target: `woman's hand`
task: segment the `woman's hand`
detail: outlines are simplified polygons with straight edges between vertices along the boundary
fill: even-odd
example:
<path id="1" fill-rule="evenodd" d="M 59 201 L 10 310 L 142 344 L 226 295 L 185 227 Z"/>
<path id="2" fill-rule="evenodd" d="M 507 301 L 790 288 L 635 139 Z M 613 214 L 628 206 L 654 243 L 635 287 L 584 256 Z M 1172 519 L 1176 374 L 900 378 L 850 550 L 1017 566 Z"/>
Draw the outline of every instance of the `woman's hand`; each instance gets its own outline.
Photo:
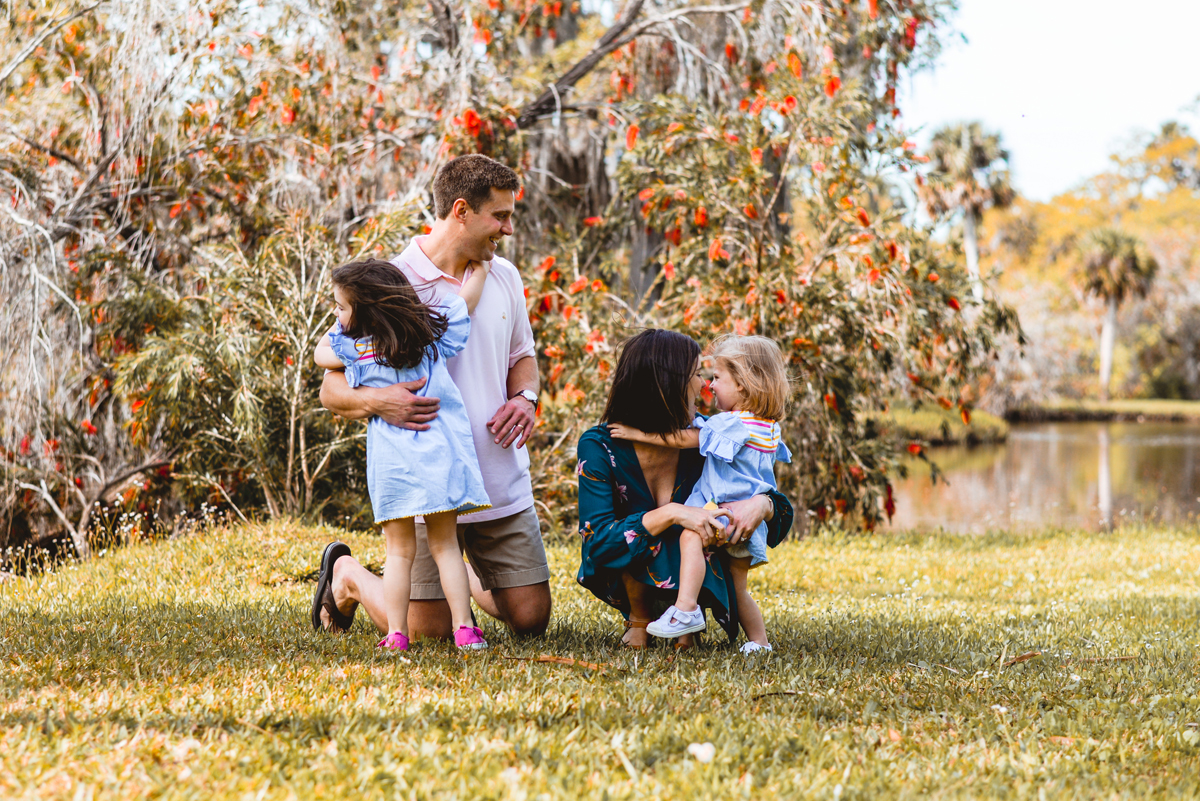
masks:
<path id="1" fill-rule="evenodd" d="M 773 505 L 769 497 L 765 495 L 757 495 L 752 498 L 742 501 L 733 501 L 722 504 L 720 509 L 727 512 L 730 525 L 728 543 L 735 544 L 748 539 L 759 524 L 772 519 L 774 512 Z"/>
<path id="2" fill-rule="evenodd" d="M 728 536 L 726 532 L 726 521 L 729 517 L 727 510 L 719 509 L 708 510 L 684 505 L 678 505 L 675 523 L 698 534 L 705 549 L 710 549 L 722 546 L 728 542 Z"/>

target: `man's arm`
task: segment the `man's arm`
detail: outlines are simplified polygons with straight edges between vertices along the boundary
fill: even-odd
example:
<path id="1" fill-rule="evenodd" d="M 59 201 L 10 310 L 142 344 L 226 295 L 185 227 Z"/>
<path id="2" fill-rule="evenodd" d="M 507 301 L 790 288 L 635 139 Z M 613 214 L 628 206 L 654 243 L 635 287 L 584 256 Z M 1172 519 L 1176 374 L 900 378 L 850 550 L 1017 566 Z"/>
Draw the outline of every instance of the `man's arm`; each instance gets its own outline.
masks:
<path id="1" fill-rule="evenodd" d="M 537 394 L 539 383 L 537 363 L 535 356 L 527 356 L 520 359 L 509 369 L 506 386 L 509 399 L 488 422 L 488 428 L 496 437 L 495 442 L 506 448 L 515 443 L 518 448 L 523 447 L 533 432 L 535 421 L 535 408 L 532 403 L 516 394 L 527 389 Z"/>
<path id="2" fill-rule="evenodd" d="M 346 419 L 363 419 L 376 416 L 395 426 L 412 430 L 427 430 L 429 421 L 435 419 L 440 405 L 440 399 L 414 395 L 426 382 L 425 378 L 381 388 L 366 387 L 350 388 L 342 371 L 330 371 L 325 374 L 320 393 L 321 403 L 326 409 Z"/>

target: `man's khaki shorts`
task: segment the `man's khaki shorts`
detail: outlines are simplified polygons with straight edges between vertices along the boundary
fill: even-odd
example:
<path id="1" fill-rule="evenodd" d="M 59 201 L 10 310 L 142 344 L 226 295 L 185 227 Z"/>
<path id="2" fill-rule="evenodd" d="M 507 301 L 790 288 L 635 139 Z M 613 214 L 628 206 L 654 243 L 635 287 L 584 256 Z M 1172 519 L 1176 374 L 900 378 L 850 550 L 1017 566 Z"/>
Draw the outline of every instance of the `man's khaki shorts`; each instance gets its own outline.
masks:
<path id="1" fill-rule="evenodd" d="M 550 575 L 537 515 L 531 507 L 524 511 L 499 519 L 475 523 L 460 523 L 457 528 L 459 544 L 486 590 L 532 585 L 549 581 Z M 444 600 L 438 568 L 429 550 L 424 523 L 417 522 L 416 527 L 416 551 L 411 574 L 411 600 Z"/>

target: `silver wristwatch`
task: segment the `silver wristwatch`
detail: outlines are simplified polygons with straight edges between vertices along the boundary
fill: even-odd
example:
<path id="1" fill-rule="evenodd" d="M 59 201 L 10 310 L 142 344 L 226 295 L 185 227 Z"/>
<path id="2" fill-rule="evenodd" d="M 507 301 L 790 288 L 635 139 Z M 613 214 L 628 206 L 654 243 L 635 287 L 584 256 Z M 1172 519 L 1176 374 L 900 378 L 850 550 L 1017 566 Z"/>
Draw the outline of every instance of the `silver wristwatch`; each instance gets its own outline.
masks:
<path id="1" fill-rule="evenodd" d="M 510 400 L 519 396 L 530 402 L 534 407 L 536 412 L 539 403 L 539 399 L 537 393 L 527 389 L 520 391 L 511 397 Z"/>

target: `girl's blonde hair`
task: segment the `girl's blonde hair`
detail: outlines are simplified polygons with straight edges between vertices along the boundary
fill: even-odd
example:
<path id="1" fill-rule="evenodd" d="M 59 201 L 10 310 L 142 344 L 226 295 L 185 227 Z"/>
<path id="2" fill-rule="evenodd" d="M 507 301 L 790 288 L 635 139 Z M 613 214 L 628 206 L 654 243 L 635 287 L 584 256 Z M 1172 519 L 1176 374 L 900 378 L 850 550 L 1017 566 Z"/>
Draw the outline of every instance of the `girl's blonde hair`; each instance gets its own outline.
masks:
<path id="1" fill-rule="evenodd" d="M 773 420 L 783 419 L 791 389 L 785 360 L 781 348 L 774 340 L 761 336 L 739 336 L 730 334 L 718 338 L 711 345 L 709 351 L 711 357 L 725 367 L 730 378 L 743 389 L 745 411 Z"/>

